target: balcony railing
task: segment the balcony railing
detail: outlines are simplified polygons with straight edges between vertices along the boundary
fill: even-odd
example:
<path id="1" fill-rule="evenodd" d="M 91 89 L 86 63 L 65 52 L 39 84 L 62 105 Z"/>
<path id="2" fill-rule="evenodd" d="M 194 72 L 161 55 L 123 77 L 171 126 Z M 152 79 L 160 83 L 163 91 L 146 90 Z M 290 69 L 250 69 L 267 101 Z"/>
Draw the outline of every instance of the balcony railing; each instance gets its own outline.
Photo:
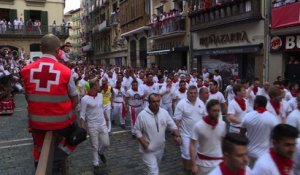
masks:
<path id="1" fill-rule="evenodd" d="M 34 35 L 43 35 L 51 33 L 55 35 L 60 36 L 66 37 L 69 36 L 69 29 L 63 26 L 39 26 L 41 27 L 33 26 L 5 26 L 7 27 L 1 26 L 0 29 L 0 34 L 2 37 L 6 35 L 10 35 L 8 36 L 15 35 L 29 35 L 27 36 Z"/>
<path id="2" fill-rule="evenodd" d="M 186 29 L 185 24 L 185 16 L 180 15 L 174 16 L 166 18 L 163 20 L 157 22 L 153 22 L 148 25 L 151 27 L 151 37 L 159 36 L 163 35 L 167 35 L 180 32 L 181 33 L 185 33 Z"/>
<path id="3" fill-rule="evenodd" d="M 189 17 L 191 18 L 191 26 L 192 24 L 191 30 L 193 31 L 206 29 L 215 27 L 227 24 L 245 21 L 248 20 L 252 20 L 261 19 L 261 0 L 235 0 L 231 1 L 227 1 L 221 4 L 219 4 L 209 8 L 204 8 L 191 10 L 189 13 Z"/>

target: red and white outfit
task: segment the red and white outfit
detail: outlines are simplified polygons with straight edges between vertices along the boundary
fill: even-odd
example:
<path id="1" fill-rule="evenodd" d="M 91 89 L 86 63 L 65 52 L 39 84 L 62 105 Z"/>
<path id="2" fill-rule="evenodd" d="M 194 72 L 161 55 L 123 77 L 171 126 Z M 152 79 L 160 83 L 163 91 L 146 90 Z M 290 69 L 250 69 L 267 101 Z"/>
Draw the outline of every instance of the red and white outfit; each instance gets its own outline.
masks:
<path id="1" fill-rule="evenodd" d="M 92 145 L 93 153 L 93 165 L 98 167 L 99 163 L 99 155 L 97 154 L 104 154 L 104 151 L 108 148 L 110 144 L 107 125 L 106 126 L 106 122 L 110 122 L 105 120 L 104 114 L 103 97 L 101 93 L 97 93 L 97 96 L 85 95 L 81 100 L 80 118 L 85 121 L 87 126 L 87 130 L 90 136 L 90 140 Z"/>
<path id="2" fill-rule="evenodd" d="M 255 165 L 252 172 L 253 175 L 293 175 L 293 166 L 292 159 L 290 159 L 283 157 L 279 155 L 271 148 L 268 152 L 260 157 L 255 164 Z"/>
<path id="3" fill-rule="evenodd" d="M 277 116 L 277 118 L 280 123 L 284 122 L 291 111 L 290 105 L 284 100 L 280 101 L 282 102 L 277 103 L 273 103 L 270 101 L 268 101 L 266 108 L 267 110 L 276 116 Z"/>
<path id="4" fill-rule="evenodd" d="M 112 105 L 113 103 L 112 117 L 113 119 L 118 118 L 119 118 L 120 124 L 123 125 L 125 124 L 126 113 L 126 109 L 123 96 L 125 95 L 125 91 L 124 88 L 119 88 L 121 89 L 115 88 L 114 87 L 112 92 L 113 94 Z"/>
<path id="5" fill-rule="evenodd" d="M 147 94 L 145 98 L 144 99 L 144 107 L 148 107 L 149 103 L 148 102 L 148 96 L 153 93 L 157 93 L 157 94 L 159 93 L 159 89 L 157 85 L 158 84 L 152 83 L 146 83 L 148 82 L 145 83 L 138 88 L 140 88 L 144 90 L 144 94 Z"/>
<path id="6" fill-rule="evenodd" d="M 221 164 L 214 169 L 212 169 L 214 170 L 207 175 L 252 175 L 252 173 L 251 169 L 247 166 L 246 167 L 244 170 L 240 170 L 239 172 L 233 172 L 226 166 L 224 162 L 221 163 Z"/>
<path id="7" fill-rule="evenodd" d="M 267 91 L 263 88 L 260 88 L 257 93 L 257 95 L 265 96 L 267 99 L 268 100 L 270 100 L 270 98 Z"/>
<path id="8" fill-rule="evenodd" d="M 264 108 L 259 108 L 254 111 L 247 113 L 244 117 L 242 121 L 241 127 L 246 129 L 247 130 L 247 134 L 246 134 L 250 141 L 250 142 L 248 146 L 248 153 L 250 160 L 250 167 L 253 167 L 254 164 L 257 159 L 268 151 L 271 145 L 270 138 L 271 132 L 275 126 L 279 123 L 275 115 L 274 115 L 269 112 Z"/>
<path id="9" fill-rule="evenodd" d="M 221 103 L 222 104 L 226 102 L 226 101 L 223 94 L 219 91 L 214 92 L 210 91 L 209 96 L 208 102 L 209 101 L 212 99 L 218 100 L 220 104 Z"/>
<path id="10" fill-rule="evenodd" d="M 171 96 L 173 96 L 173 100 L 175 100 L 175 108 L 179 102 L 183 99 L 186 99 L 187 97 L 187 90 L 185 89 L 183 90 L 177 89 L 173 91 L 173 95 Z"/>
<path id="11" fill-rule="evenodd" d="M 174 90 L 173 86 L 169 87 L 166 85 L 164 86 L 160 89 L 160 94 L 162 95 L 161 102 L 161 107 L 168 111 L 168 112 L 171 117 L 173 116 L 173 112 L 172 105 L 173 97 L 172 95 Z"/>
<path id="12" fill-rule="evenodd" d="M 289 101 L 288 102 L 292 111 L 293 111 L 298 108 L 298 101 L 296 97 L 293 98 Z"/>
<path id="13" fill-rule="evenodd" d="M 207 174 L 212 171 L 215 167 L 217 167 L 222 160 L 223 156 L 221 146 L 221 142 L 226 133 L 226 126 L 225 122 L 221 119 L 218 119 L 216 123 L 213 123 L 209 117 L 205 115 L 205 117 L 194 125 L 192 134 L 191 139 L 196 140 L 199 145 L 197 148 L 197 153 L 196 164 L 199 166 L 200 170 L 200 174 Z"/>
<path id="14" fill-rule="evenodd" d="M 125 97 L 129 98 L 128 102 L 129 108 L 129 113 L 131 117 L 131 130 L 132 134 L 135 134 L 135 124 L 138 114 L 142 111 L 144 107 L 143 105 L 143 101 L 142 97 L 144 94 L 143 90 L 141 89 L 134 90 L 131 88 L 125 93 Z"/>
<path id="15" fill-rule="evenodd" d="M 240 100 L 236 98 L 235 98 L 229 102 L 228 109 L 228 115 L 233 115 L 234 117 L 238 117 L 242 123 L 242 121 L 247 112 L 251 110 L 250 109 L 246 99 L 242 99 Z M 234 123 L 230 123 L 230 125 L 229 132 L 238 133 L 240 133 L 241 123 L 239 124 Z"/>
<path id="16" fill-rule="evenodd" d="M 183 159 L 190 160 L 189 147 L 190 143 L 190 139 L 192 135 L 192 130 L 194 125 L 201 120 L 202 120 L 202 117 L 206 115 L 205 105 L 198 97 L 194 105 L 187 99 L 184 99 L 180 101 L 177 105 L 175 109 L 174 116 L 174 120 L 177 121 L 181 121 L 180 124 L 179 130 L 182 140 L 182 145 L 180 146 L 181 150 L 181 156 Z"/>

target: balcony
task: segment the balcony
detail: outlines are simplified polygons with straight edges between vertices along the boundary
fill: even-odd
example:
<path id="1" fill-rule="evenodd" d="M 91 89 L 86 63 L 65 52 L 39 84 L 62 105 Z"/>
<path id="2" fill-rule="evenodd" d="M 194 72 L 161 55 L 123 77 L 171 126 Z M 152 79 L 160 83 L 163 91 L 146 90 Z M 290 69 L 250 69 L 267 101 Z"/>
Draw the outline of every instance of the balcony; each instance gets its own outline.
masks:
<path id="1" fill-rule="evenodd" d="M 98 32 L 102 32 L 102 31 L 110 29 L 109 25 L 108 24 L 108 20 L 103 21 L 102 23 L 95 26 L 94 25 L 93 31 L 94 33 Z"/>
<path id="2" fill-rule="evenodd" d="M 150 33 L 150 39 L 159 39 L 172 37 L 176 36 L 185 35 L 186 31 L 185 22 L 185 17 L 181 15 L 177 15 L 179 16 L 175 16 L 164 19 L 164 20 L 149 24 L 150 28 L 151 26 Z"/>
<path id="3" fill-rule="evenodd" d="M 290 27 L 295 26 L 300 26 L 300 20 L 299 16 L 300 12 L 300 2 L 294 2 L 296 3 L 292 3 L 277 7 L 272 8 L 272 15 L 271 28 L 274 29 L 278 29 Z"/>
<path id="4" fill-rule="evenodd" d="M 7 26 L 6 31 L 4 28 L 0 28 L 0 37 L 4 38 L 19 37 L 29 37 L 27 38 L 36 37 L 38 38 L 46 34 L 52 33 L 61 38 L 66 38 L 69 36 L 69 32 L 67 28 L 66 27 L 58 26 L 54 27 L 50 26 L 31 27 L 27 26 Z"/>
<path id="5" fill-rule="evenodd" d="M 82 47 L 82 51 L 85 52 L 92 51 L 91 43 L 89 41 L 88 45 Z"/>
<path id="6" fill-rule="evenodd" d="M 215 28 L 224 25 L 242 22 L 252 20 L 256 20 L 261 19 L 261 0 L 236 0 L 232 1 L 227 1 L 221 4 L 216 5 L 208 8 L 203 8 L 195 9 L 189 12 L 189 16 L 191 20 L 191 31 L 203 30 L 210 28 Z"/>

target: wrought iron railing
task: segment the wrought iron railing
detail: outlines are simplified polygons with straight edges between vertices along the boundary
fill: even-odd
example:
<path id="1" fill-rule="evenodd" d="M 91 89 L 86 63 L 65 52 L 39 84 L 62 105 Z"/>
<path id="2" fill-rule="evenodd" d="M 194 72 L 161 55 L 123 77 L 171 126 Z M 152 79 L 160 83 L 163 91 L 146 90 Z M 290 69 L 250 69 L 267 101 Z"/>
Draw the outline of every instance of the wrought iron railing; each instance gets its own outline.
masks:
<path id="1" fill-rule="evenodd" d="M 69 29 L 65 26 L 27 26 L 21 25 L 17 26 L 9 25 L 0 25 L 0 35 L 44 35 L 50 33 L 60 36 L 66 36 L 66 38 L 69 34 Z"/>

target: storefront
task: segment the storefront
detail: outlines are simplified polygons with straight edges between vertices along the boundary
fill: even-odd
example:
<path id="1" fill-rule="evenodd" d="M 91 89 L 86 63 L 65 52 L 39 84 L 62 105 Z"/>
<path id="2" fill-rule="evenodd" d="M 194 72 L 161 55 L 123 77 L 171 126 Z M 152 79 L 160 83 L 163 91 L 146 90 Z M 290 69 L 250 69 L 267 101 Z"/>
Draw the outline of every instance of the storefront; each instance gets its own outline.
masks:
<path id="1" fill-rule="evenodd" d="M 288 80 L 298 82 L 300 82 L 300 34 L 292 34 L 290 35 L 272 36 L 270 42 L 270 53 L 270 59 L 272 59 L 269 64 L 270 64 L 270 72 L 275 72 L 278 74 L 272 74 L 273 79 L 278 76 L 281 76 Z M 278 71 L 274 71 L 275 68 Z M 277 66 L 280 65 L 282 66 Z"/>
<path id="2" fill-rule="evenodd" d="M 189 51 L 189 47 L 187 46 L 186 45 L 184 41 L 185 37 L 180 37 L 178 38 L 172 38 L 157 40 L 155 40 L 151 50 L 147 52 L 147 56 L 152 57 L 151 63 L 154 64 L 158 65 L 162 68 L 171 69 L 175 70 L 183 67 L 187 67 L 188 60 L 189 54 L 188 56 Z"/>
<path id="3" fill-rule="evenodd" d="M 264 24 L 261 20 L 260 22 L 252 22 L 244 24 L 230 25 L 231 26 L 214 29 L 197 31 L 192 34 L 193 48 L 192 56 L 193 54 L 192 66 L 200 72 L 206 67 L 211 73 L 215 70 L 219 70 L 223 79 L 224 86 L 229 83 L 230 78 L 238 76 L 242 79 L 252 80 L 257 77 L 262 79 L 263 71 L 263 54 L 264 32 Z"/>

